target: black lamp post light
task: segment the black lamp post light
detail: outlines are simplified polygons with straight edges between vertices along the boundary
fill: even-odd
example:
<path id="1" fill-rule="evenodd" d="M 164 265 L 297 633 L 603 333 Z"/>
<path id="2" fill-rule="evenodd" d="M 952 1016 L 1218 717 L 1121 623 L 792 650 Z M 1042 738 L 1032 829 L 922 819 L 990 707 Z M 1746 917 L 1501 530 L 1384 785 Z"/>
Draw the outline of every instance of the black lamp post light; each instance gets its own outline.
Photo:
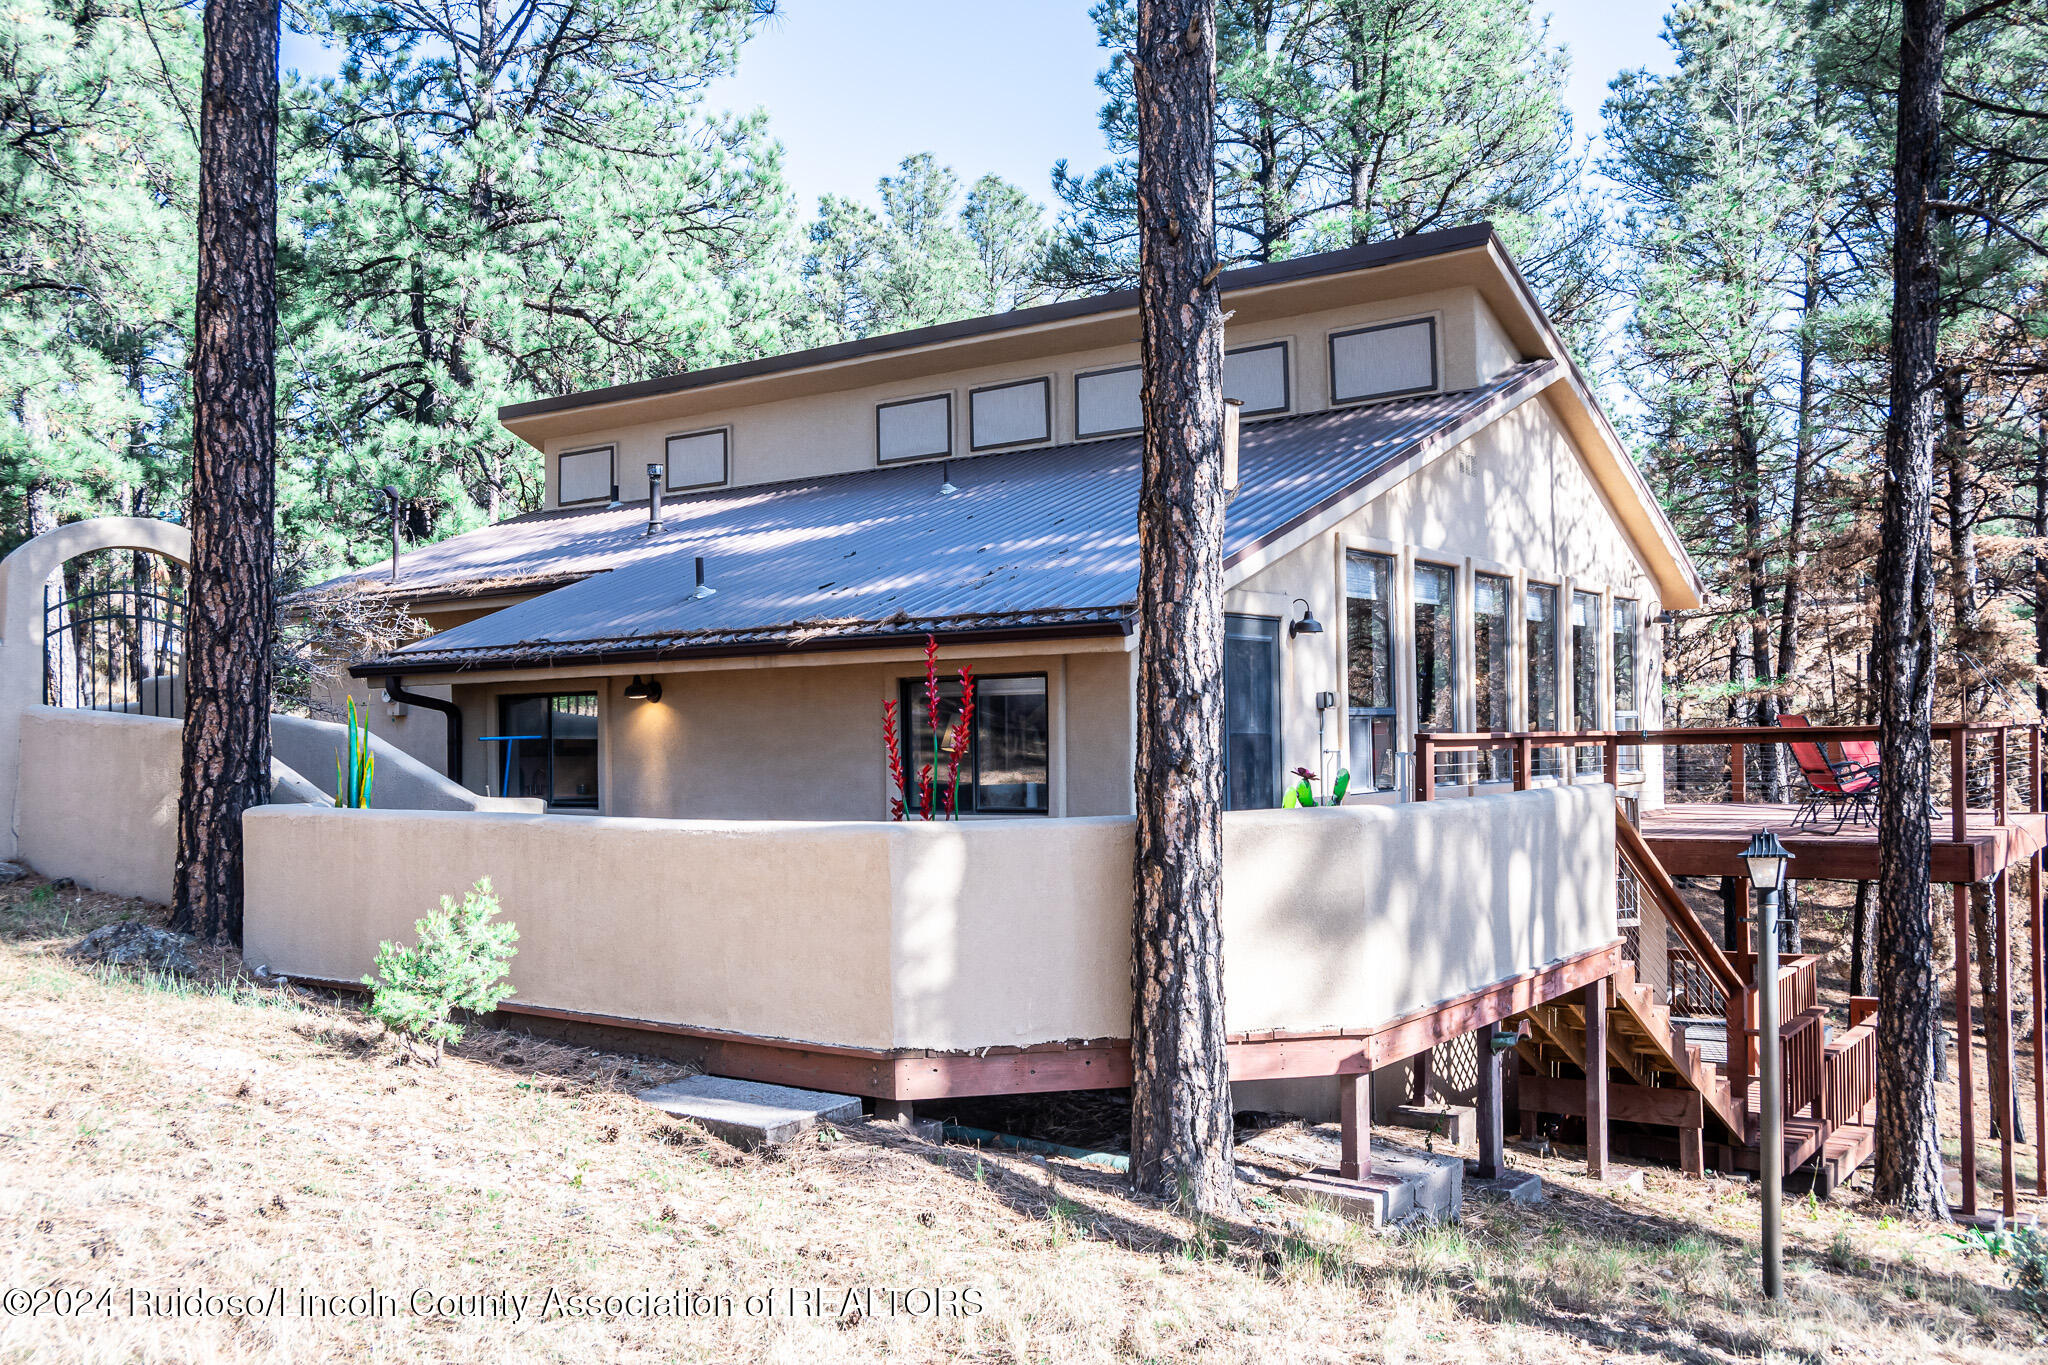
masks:
<path id="1" fill-rule="evenodd" d="M 1770 829 L 1758 832 L 1742 853 L 1752 888 L 1760 894 L 1756 926 L 1756 977 L 1761 1105 L 1759 1142 L 1762 1207 L 1762 1277 L 1766 1297 L 1776 1299 L 1782 1296 L 1782 1204 L 1784 1104 L 1778 990 L 1778 925 L 1779 897 L 1786 884 L 1792 856 Z M 1730 1038 L 1729 1048 L 1746 1045 L 1742 1039 Z"/>

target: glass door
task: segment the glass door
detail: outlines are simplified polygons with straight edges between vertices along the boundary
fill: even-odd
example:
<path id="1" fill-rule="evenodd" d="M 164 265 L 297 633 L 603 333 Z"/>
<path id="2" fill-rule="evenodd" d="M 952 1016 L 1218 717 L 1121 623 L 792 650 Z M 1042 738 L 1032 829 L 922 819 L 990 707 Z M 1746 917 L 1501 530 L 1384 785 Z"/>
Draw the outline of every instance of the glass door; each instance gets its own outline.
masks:
<path id="1" fill-rule="evenodd" d="M 1226 809 L 1273 808 L 1279 804 L 1279 620 L 1274 618 L 1226 614 L 1224 681 L 1226 720 Z"/>

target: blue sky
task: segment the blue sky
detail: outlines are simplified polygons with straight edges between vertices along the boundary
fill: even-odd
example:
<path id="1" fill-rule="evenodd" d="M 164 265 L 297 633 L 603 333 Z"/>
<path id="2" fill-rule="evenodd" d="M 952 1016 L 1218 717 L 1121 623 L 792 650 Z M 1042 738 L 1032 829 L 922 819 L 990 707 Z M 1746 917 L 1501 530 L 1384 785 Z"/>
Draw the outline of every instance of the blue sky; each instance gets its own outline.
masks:
<path id="1" fill-rule="evenodd" d="M 738 74 L 713 87 L 712 102 L 736 109 L 765 107 L 786 151 L 786 174 L 808 210 L 826 192 L 874 199 L 874 184 L 906 155 L 929 150 L 967 181 L 993 170 L 1042 200 L 1050 200 L 1050 167 L 1064 156 L 1079 169 L 1091 169 L 1107 156 L 1096 119 L 1101 98 L 1092 81 L 1104 58 L 1087 15 L 1088 0 L 970 0 L 781 0 L 782 12 L 747 46 Z M 1668 51 L 1659 36 L 1665 5 L 1652 0 L 1536 0 L 1550 14 L 1553 39 L 1567 45 L 1574 63 L 1568 98 L 1582 136 L 1598 132 L 1599 106 L 1612 75 L 1625 68 L 1669 69 Z M 286 34 L 283 63 L 312 74 L 333 70 L 333 58 L 306 40 Z"/>

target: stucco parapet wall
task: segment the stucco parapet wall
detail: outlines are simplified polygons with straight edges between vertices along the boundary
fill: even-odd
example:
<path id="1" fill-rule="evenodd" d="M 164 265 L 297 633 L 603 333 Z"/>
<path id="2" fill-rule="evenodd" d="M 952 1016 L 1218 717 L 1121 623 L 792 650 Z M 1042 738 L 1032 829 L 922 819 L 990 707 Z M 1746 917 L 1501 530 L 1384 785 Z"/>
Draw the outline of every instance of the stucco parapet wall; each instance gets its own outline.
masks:
<path id="1" fill-rule="evenodd" d="M 248 813 L 247 959 L 293 976 L 352 981 L 369 969 L 380 939 L 406 940 L 436 899 L 491 876 L 521 941 L 511 974 L 517 1005 L 840 1047 L 953 1051 L 1128 1035 L 1132 821 L 1124 817 L 923 823 L 674 821 L 460 812 L 396 812 L 270 807 Z M 1226 1021 L 1231 1032 L 1366 1028 L 1610 943 L 1615 935 L 1612 788 L 1591 785 L 1425 804 L 1229 814 L 1224 820 Z"/>

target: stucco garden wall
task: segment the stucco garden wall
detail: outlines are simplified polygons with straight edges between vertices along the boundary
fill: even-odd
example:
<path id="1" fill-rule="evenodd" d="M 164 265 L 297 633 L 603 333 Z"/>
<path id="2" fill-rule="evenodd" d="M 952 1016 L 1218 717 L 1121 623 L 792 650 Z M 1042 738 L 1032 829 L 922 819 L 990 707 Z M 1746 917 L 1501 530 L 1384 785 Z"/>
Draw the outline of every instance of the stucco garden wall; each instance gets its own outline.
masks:
<path id="1" fill-rule="evenodd" d="M 1132 821 L 1124 817 L 941 824 L 657 821 L 607 818 L 266 808 L 248 814 L 247 959 L 290 975 L 353 981 L 369 968 L 380 939 L 405 939 L 436 899 L 490 875 L 522 937 L 511 975 L 520 1004 L 843 1046 L 954 1049 L 1126 1035 L 1129 1017 L 1129 921 Z M 1233 1031 L 1369 1026 L 1612 941 L 1614 934 L 1613 789 L 1592 785 L 1418 805 L 1231 813 L 1224 818 L 1227 1023 Z"/>

